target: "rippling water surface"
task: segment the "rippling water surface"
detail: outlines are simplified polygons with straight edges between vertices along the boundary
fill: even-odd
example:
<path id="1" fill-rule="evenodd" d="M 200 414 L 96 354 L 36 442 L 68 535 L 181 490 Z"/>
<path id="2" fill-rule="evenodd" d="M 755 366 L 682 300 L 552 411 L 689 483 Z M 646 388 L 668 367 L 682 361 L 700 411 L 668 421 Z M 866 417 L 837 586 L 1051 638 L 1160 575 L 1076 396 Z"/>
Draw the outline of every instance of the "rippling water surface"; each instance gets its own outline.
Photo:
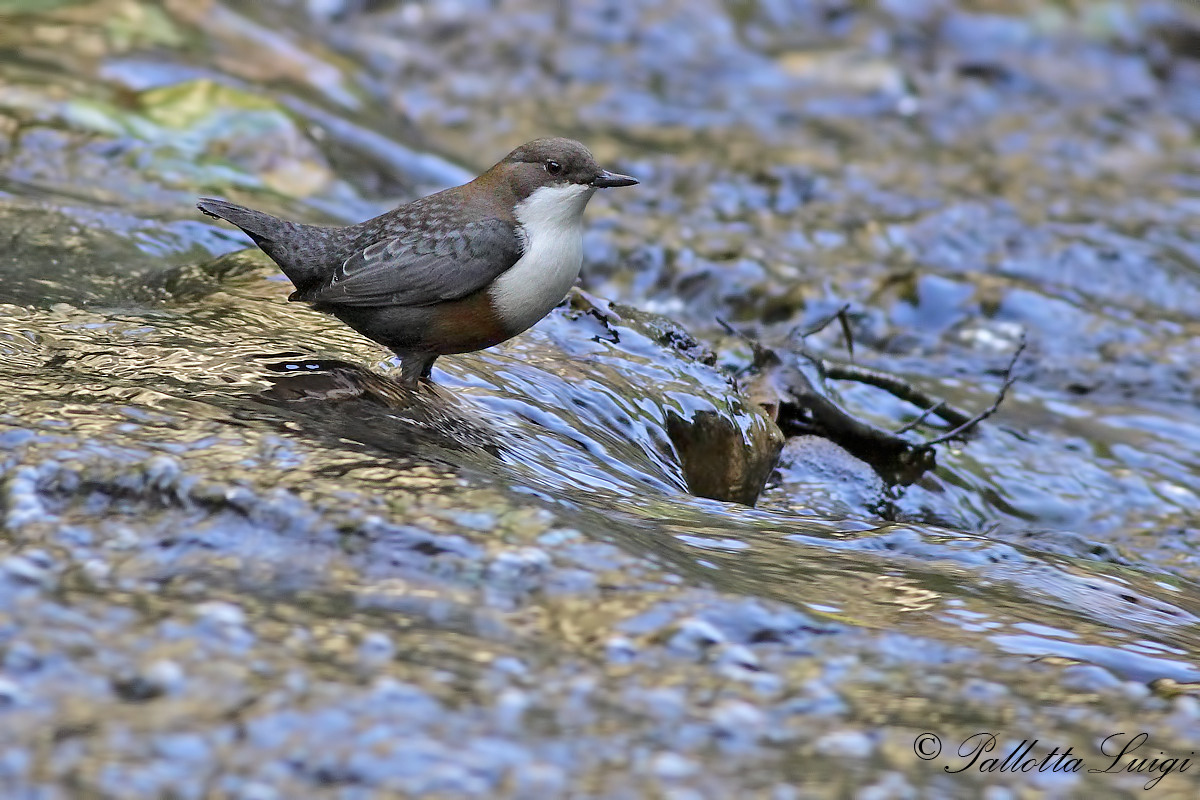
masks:
<path id="1" fill-rule="evenodd" d="M 1186 4 L 903 4 L 613 3 L 525 4 L 257 3 L 106 2 L 0 6 L 0 279 L 0 743 L 0 781 L 18 796 L 352 796 L 390 793 L 454 796 L 957 796 L 992 791 L 1141 792 L 1149 774 L 955 771 L 955 747 L 977 731 L 1071 747 L 1102 770 L 1110 733 L 1147 731 L 1146 753 L 1184 758 L 1200 743 L 1197 524 L 1200 499 L 1198 153 L 1200 8 Z M 438 360 L 435 388 L 413 396 L 395 384 L 395 360 L 335 321 L 286 300 L 290 285 L 237 234 L 192 212 L 195 195 L 217 193 L 311 222 L 350 221 L 464 178 L 524 139 L 547 133 L 583 137 L 605 163 L 643 178 L 637 190 L 598 196 L 589 210 L 584 287 L 613 306 L 577 296 L 528 333 L 486 352 Z M 735 474 L 742 453 L 769 449 L 773 429 L 729 379 L 751 356 L 718 316 L 774 346 L 849 301 L 855 362 L 893 373 L 963 409 L 985 408 L 1021 335 L 1031 342 L 1013 395 L 971 439 L 938 447 L 936 467 L 909 486 L 886 487 L 865 464 L 813 443 L 790 441 L 755 508 L 693 496 L 696 469 Z M 871 423 L 894 429 L 917 411 L 878 389 L 836 381 L 837 401 Z M 683 463 L 681 439 L 706 419 L 718 432 L 711 463 Z M 806 342 L 825 358 L 851 360 L 834 325 Z M 927 760 L 913 742 L 925 731 L 941 737 L 947 753 Z M 1190 797 L 1189 775 L 1172 770 L 1156 790 Z"/>

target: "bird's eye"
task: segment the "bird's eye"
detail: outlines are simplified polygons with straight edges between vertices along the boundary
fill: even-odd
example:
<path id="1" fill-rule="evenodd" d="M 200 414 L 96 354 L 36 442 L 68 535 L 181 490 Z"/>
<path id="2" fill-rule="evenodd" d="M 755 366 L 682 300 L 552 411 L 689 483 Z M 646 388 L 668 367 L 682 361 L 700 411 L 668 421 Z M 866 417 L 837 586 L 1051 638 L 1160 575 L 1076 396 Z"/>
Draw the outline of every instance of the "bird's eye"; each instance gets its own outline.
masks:
<path id="1" fill-rule="evenodd" d="M 545 168 L 549 175 L 556 176 L 562 173 L 562 166 L 556 161 L 551 160 L 546 162 Z"/>

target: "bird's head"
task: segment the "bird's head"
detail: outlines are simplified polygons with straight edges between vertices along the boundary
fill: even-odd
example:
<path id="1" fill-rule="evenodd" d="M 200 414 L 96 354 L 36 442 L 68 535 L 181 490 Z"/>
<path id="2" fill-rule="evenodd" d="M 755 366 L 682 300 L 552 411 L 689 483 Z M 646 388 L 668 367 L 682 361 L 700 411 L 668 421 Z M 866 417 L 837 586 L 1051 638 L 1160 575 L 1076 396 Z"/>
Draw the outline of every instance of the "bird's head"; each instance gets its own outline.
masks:
<path id="1" fill-rule="evenodd" d="M 490 184 L 500 182 L 512 191 L 516 215 L 520 220 L 535 216 L 547 222 L 560 220 L 564 222 L 577 220 L 596 189 L 636 185 L 638 181 L 630 176 L 614 173 L 600 167 L 591 152 L 580 142 L 565 138 L 545 138 L 531 141 L 515 149 L 480 178 Z"/>

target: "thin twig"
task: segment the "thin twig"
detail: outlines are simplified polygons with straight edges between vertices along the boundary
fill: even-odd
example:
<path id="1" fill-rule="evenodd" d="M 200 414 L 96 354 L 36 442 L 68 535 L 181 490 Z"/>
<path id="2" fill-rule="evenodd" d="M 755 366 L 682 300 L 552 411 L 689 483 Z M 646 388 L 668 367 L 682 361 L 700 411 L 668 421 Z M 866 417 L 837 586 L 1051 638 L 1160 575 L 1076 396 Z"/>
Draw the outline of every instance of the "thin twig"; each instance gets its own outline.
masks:
<path id="1" fill-rule="evenodd" d="M 924 422 L 928 417 L 937 412 L 945 405 L 944 401 L 940 401 L 927 408 L 916 418 L 894 430 L 893 433 L 899 435 L 909 431 L 915 428 Z"/>
<path id="2" fill-rule="evenodd" d="M 848 311 L 851 306 L 846 303 L 838 313 L 838 318 L 846 344 L 848 357 L 852 363 L 854 360 L 854 342 L 852 332 L 850 327 Z"/>
<path id="3" fill-rule="evenodd" d="M 943 435 L 927 441 L 918 446 L 918 450 L 927 450 L 939 444 L 946 442 L 959 436 L 987 419 L 995 413 L 1005 398 L 1007 392 L 1017 380 L 1013 372 L 1018 361 L 1026 346 L 1026 339 L 1023 334 L 1020 341 L 1003 373 L 1005 377 L 1001 387 L 993 403 L 981 412 L 957 427 Z"/>
<path id="4" fill-rule="evenodd" d="M 851 306 L 851 303 L 846 303 L 838 309 L 810 326 L 810 327 L 800 334 L 801 338 L 806 338 L 822 331 L 834 321 L 844 316 Z"/>
<path id="5" fill-rule="evenodd" d="M 851 307 L 851 303 L 845 303 L 837 310 L 815 323 L 799 334 L 800 338 L 804 339 L 822 331 L 836 320 L 840 323 L 841 331 L 845 340 L 850 361 L 854 361 L 854 346 L 853 337 L 849 322 L 848 312 Z"/>
<path id="6" fill-rule="evenodd" d="M 720 316 L 716 316 L 715 321 L 730 335 L 745 339 L 749 338 L 747 335 L 736 329 L 729 323 Z"/>
<path id="7" fill-rule="evenodd" d="M 736 328 L 718 315 L 714 320 L 729 334 L 739 338 L 751 346 L 756 368 L 772 363 L 778 363 L 779 359 L 777 354 L 771 349 L 766 347 L 756 338 Z"/>

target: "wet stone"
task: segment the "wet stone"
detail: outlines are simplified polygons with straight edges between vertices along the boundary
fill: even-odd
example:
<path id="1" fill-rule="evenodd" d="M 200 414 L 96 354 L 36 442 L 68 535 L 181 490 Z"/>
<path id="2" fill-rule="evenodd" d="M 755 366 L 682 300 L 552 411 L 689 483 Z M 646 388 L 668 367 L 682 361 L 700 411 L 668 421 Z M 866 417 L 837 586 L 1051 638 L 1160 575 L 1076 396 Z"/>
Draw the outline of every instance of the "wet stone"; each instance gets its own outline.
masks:
<path id="1" fill-rule="evenodd" d="M 772 480 L 772 486 L 763 501 L 768 508 L 781 503 L 794 510 L 819 516 L 871 515 L 886 502 L 886 485 L 873 468 L 828 439 L 812 436 L 797 436 L 788 439 L 781 453 Z"/>
<path id="2" fill-rule="evenodd" d="M 693 618 L 680 621 L 676 633 L 671 640 L 671 647 L 686 653 L 699 654 L 711 647 L 725 641 L 725 637 L 719 629 L 711 623 L 702 619 Z"/>
<path id="3" fill-rule="evenodd" d="M 773 642 L 785 644 L 794 647 L 800 646 L 816 632 L 834 630 L 824 624 L 816 622 L 801 612 L 791 608 L 770 605 L 749 599 L 743 599 L 705 610 L 704 620 L 722 632 L 722 636 L 742 644 Z"/>
<path id="4" fill-rule="evenodd" d="M 359 665 L 370 667 L 382 665 L 389 661 L 395 656 L 396 648 L 390 637 L 380 631 L 372 631 L 365 636 L 359 645 L 358 652 Z"/>
<path id="5" fill-rule="evenodd" d="M 698 772 L 698 765 L 692 761 L 677 753 L 668 752 L 655 755 L 652 760 L 650 768 L 656 776 L 670 781 L 684 779 Z"/>
<path id="6" fill-rule="evenodd" d="M 196 734 L 184 733 L 160 737 L 155 742 L 155 747 L 159 755 L 172 761 L 204 763 L 211 758 L 212 749 L 204 737 Z"/>
<path id="7" fill-rule="evenodd" d="M 398 549 L 411 550 L 432 557 L 448 554 L 463 557 L 476 557 L 482 550 L 462 536 L 440 534 L 412 526 L 402 526 L 386 522 L 376 517 L 371 517 L 362 525 L 362 533 L 374 541 L 381 550 L 394 551 Z"/>
<path id="8" fill-rule="evenodd" d="M 855 800 L 915 800 L 920 796 L 916 788 L 906 781 L 902 774 L 893 772 L 884 774 L 881 780 L 863 788 L 855 794 Z"/>
<path id="9" fill-rule="evenodd" d="M 567 790 L 569 785 L 568 779 L 563 770 L 555 765 L 546 763 L 535 763 L 523 767 L 515 771 L 515 789 L 519 795 L 534 797 L 547 797 L 560 794 Z"/>
<path id="10" fill-rule="evenodd" d="M 16 3 L 0 33 L 6 63 L 0 122 L 0 508 L 7 537 L 0 537 L 0 775 L 13 796 L 328 798 L 395 796 L 552 797 L 582 791 L 612 797 L 992 797 L 1145 794 L 1142 775 L 950 774 L 913 753 L 914 720 L 934 719 L 948 747 L 984 727 L 1090 752 L 1111 731 L 1150 730 L 1153 752 L 1188 754 L 1200 740 L 1194 699 L 1197 458 L 1196 125 L 1200 120 L 1195 3 L 737 3 L 685 0 L 535 4 L 96 0 L 92 3 Z M 395 385 L 396 359 L 330 317 L 288 300 L 287 280 L 241 233 L 196 214 L 195 196 L 217 194 L 305 223 L 353 222 L 478 173 L 520 140 L 557 133 L 585 136 L 601 163 L 643 179 L 633 189 L 595 194 L 586 215 L 583 290 L 527 332 L 485 352 L 440 357 L 430 386 L 411 396 Z M 1031 345 L 1009 397 L 972 435 L 937 446 L 936 469 L 885 492 L 859 464 L 800 440 L 773 469 L 777 436 L 734 386 L 758 342 L 801 341 L 827 361 L 874 369 L 972 412 L 990 403 L 1021 334 Z M 870 424 L 892 429 L 916 416 L 914 403 L 839 379 L 830 397 Z M 807 331 L 846 303 L 853 350 L 839 324 Z M 1170 775 L 1158 794 L 1192 796 L 1187 775 Z M 935 413 L 910 435 L 946 433 Z"/>
<path id="11" fill-rule="evenodd" d="M 230 603 L 219 601 L 211 601 L 196 606 L 193 610 L 197 618 L 206 624 L 212 625 L 217 629 L 239 628 L 246 623 L 246 615 L 240 607 Z"/>
<path id="12" fill-rule="evenodd" d="M 468 529 L 480 531 L 487 531 L 495 528 L 497 521 L 495 516 L 484 512 L 468 512 L 455 515 L 453 519 L 456 524 Z"/>
<path id="13" fill-rule="evenodd" d="M 718 735 L 740 743 L 749 743 L 757 739 L 764 731 L 767 721 L 763 713 L 756 707 L 748 703 L 733 700 L 721 702 L 712 712 L 711 720 Z"/>
<path id="14" fill-rule="evenodd" d="M 167 693 L 169 687 L 161 675 L 157 675 L 149 671 L 139 671 L 125 668 L 114 675 L 111 681 L 112 690 L 120 699 L 131 702 L 142 702 L 158 698 Z"/>
<path id="15" fill-rule="evenodd" d="M 0 449 L 4 449 L 8 450 L 15 449 L 37 437 L 34 431 L 26 429 L 9 429 L 0 432 Z"/>
<path id="16" fill-rule="evenodd" d="M 786 713 L 817 717 L 826 717 L 837 716 L 845 713 L 847 704 L 834 687 L 817 681 L 811 681 L 803 687 L 803 695 L 786 700 L 780 710 Z"/>
<path id="17" fill-rule="evenodd" d="M 35 671 L 43 665 L 43 659 L 36 647 L 28 642 L 18 640 L 8 642 L 3 655 L 3 664 L 6 671 L 12 674 L 21 674 Z"/>
<path id="18" fill-rule="evenodd" d="M 764 417 L 755 419 L 748 427 L 742 428 L 734 421 L 711 412 L 699 411 L 688 420 L 674 413 L 667 419 L 667 431 L 680 456 L 690 491 L 697 496 L 753 505 L 762 490 L 783 446 L 783 436 L 772 422 Z"/>
<path id="19" fill-rule="evenodd" d="M 759 660 L 751 649 L 743 645 L 733 645 L 722 648 L 717 658 L 718 665 L 752 671 L 756 671 L 762 669 Z"/>
<path id="20" fill-rule="evenodd" d="M 22 691 L 18 683 L 7 678 L 0 678 L 0 707 L 7 707 L 25 702 L 27 697 L 26 693 Z"/>
<path id="21" fill-rule="evenodd" d="M 615 663 L 628 663 L 637 657 L 638 653 L 638 649 L 634 641 L 626 637 L 620 636 L 616 636 L 607 640 L 605 644 L 605 654 L 609 661 Z"/>
<path id="22" fill-rule="evenodd" d="M 860 759 L 869 757 L 875 749 L 870 737 L 862 731 L 843 730 L 828 733 L 817 739 L 814 746 L 817 751 L 824 755 L 841 758 L 856 758 Z"/>
<path id="23" fill-rule="evenodd" d="M 0 562 L 0 572 L 10 580 L 20 584 L 35 586 L 42 589 L 48 589 L 52 587 L 55 581 L 53 563 L 46 554 L 29 553 L 25 555 L 11 556 Z"/>
<path id="24" fill-rule="evenodd" d="M 519 550 L 500 553 L 489 565 L 488 571 L 491 578 L 501 584 L 519 585 L 534 581 L 536 577 L 545 573 L 551 563 L 550 556 L 545 551 L 535 548 L 523 548 Z"/>
<path id="25" fill-rule="evenodd" d="M 985 789 L 983 796 L 984 800 L 1015 800 L 1018 796 L 1013 790 L 1006 787 L 996 786 L 990 786 Z"/>
<path id="26" fill-rule="evenodd" d="M 1082 665 L 1065 670 L 1063 677 L 1063 685 L 1075 690 L 1084 692 L 1093 691 L 1110 691 L 1121 684 L 1120 679 L 1101 667 Z"/>
<path id="27" fill-rule="evenodd" d="M 5 505 L 5 523 L 7 528 L 14 529 L 30 523 L 52 519 L 51 515 L 41 500 L 39 488 L 40 476 L 37 470 L 27 467 L 17 468 L 8 483 L 7 501 Z"/>
<path id="28" fill-rule="evenodd" d="M 966 683 L 963 688 L 964 696 L 970 701 L 983 705 L 1001 705 L 1009 695 L 1009 690 L 1003 685 L 992 681 L 972 680 Z"/>

